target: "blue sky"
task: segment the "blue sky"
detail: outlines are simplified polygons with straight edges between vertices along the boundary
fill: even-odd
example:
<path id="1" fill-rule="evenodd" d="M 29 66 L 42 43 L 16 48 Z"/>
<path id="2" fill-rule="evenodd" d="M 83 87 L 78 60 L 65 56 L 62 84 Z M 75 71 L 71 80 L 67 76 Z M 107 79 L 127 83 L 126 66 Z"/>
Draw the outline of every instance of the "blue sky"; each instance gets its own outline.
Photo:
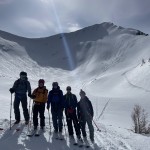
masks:
<path id="1" fill-rule="evenodd" d="M 0 30 L 2 30 L 13 33 L 18 35 L 32 38 L 33 37 L 43 37 L 53 35 L 62 32 L 69 32 L 77 30 L 88 26 L 93 25 L 98 23 L 99 24 L 103 22 L 112 22 L 119 26 L 135 28 L 147 33 L 150 33 L 150 28 L 149 30 L 150 24 L 150 0 L 0 0 Z"/>

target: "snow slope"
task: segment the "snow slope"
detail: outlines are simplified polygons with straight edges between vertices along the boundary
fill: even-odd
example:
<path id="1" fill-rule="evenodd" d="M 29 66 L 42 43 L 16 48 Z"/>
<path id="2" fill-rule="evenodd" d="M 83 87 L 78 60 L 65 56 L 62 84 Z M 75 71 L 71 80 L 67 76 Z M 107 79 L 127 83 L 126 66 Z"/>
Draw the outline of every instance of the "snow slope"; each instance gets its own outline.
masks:
<path id="1" fill-rule="evenodd" d="M 85 28 L 75 32 L 64 34 L 60 34 L 46 38 L 32 39 L 21 37 L 0 31 L 0 81 L 1 85 L 0 90 L 0 106 L 2 106 L 0 110 L 1 118 L 0 116 L 2 126 L 8 126 L 8 121 L 3 119 L 9 119 L 10 95 L 8 90 L 12 85 L 15 79 L 17 79 L 19 72 L 23 70 L 28 72 L 28 77 L 33 89 L 37 86 L 37 82 L 39 78 L 44 78 L 46 81 L 46 87 L 50 90 L 53 81 L 58 81 L 65 94 L 66 85 L 72 85 L 73 93 L 77 94 L 79 100 L 79 91 L 82 87 L 86 91 L 87 95 L 91 100 L 93 104 L 95 112 L 95 122 L 100 123 L 100 127 L 103 131 L 100 133 L 96 132 L 95 136 L 96 138 L 97 149 L 133 149 L 148 150 L 150 148 L 143 146 L 149 142 L 149 138 L 134 134 L 126 129 L 132 129 L 132 121 L 130 117 L 131 115 L 132 109 L 135 104 L 140 104 L 150 113 L 149 107 L 150 105 L 149 99 L 150 85 L 149 73 L 150 63 L 148 62 L 141 67 L 141 62 L 142 58 L 149 59 L 150 53 L 149 49 L 150 45 L 150 37 L 140 31 L 132 29 L 126 29 L 107 22 Z M 15 148 L 13 149 L 35 149 L 35 143 L 37 143 L 38 139 L 34 139 L 32 145 L 30 139 L 26 139 L 25 134 L 27 129 L 24 127 L 22 132 L 15 134 L 11 137 L 13 133 L 7 132 L 1 137 L 0 144 L 5 149 L 11 148 L 5 142 L 11 142 Z M 44 149 L 48 149 L 49 145 L 53 145 L 49 138 L 48 129 L 40 139 L 40 142 L 42 139 L 45 145 Z M 107 102 L 109 102 L 102 116 L 100 116 L 102 110 Z M 68 142 L 62 149 L 71 149 Z M 8 139 L 3 141 L 3 136 Z M 48 118 L 47 111 L 45 116 Z M 139 144 L 135 143 L 138 139 Z M 59 145 L 56 149 L 60 149 Z"/>

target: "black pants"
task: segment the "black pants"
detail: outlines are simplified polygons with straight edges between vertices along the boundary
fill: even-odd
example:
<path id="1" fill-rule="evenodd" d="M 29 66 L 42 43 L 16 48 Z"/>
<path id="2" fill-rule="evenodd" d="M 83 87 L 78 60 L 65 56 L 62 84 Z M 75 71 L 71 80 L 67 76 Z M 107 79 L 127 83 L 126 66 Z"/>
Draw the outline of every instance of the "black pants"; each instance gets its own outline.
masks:
<path id="1" fill-rule="evenodd" d="M 77 136 L 79 137 L 81 133 L 80 132 L 80 127 L 77 117 L 76 112 L 72 113 L 73 114 L 68 114 L 67 111 L 65 111 L 67 124 L 68 128 L 69 135 L 73 135 L 74 134 L 73 131 L 73 127 L 72 122 L 74 125 L 75 131 Z"/>
<path id="2" fill-rule="evenodd" d="M 20 121 L 20 111 L 19 107 L 20 103 L 21 102 L 23 110 L 23 114 L 24 114 L 25 121 L 29 121 L 29 115 L 27 105 L 27 98 L 26 94 L 16 94 L 15 96 L 14 103 L 14 107 L 15 119 L 18 121 Z"/>
<path id="3" fill-rule="evenodd" d="M 59 132 L 62 132 L 63 125 L 62 121 L 63 113 L 62 109 L 56 109 L 52 107 L 51 108 L 51 112 L 52 116 L 53 126 L 56 132 L 57 131 L 59 130 Z"/>
<path id="4" fill-rule="evenodd" d="M 40 116 L 40 126 L 43 127 L 45 126 L 45 118 L 44 114 L 45 110 L 45 103 L 36 104 L 35 102 L 33 109 L 33 123 L 36 128 L 38 125 L 38 113 Z"/>
<path id="5" fill-rule="evenodd" d="M 92 122 L 92 120 L 88 117 L 84 118 L 82 118 L 80 122 L 80 125 L 83 137 L 84 137 L 88 136 L 86 135 L 86 131 L 85 126 L 86 128 L 86 122 L 87 124 L 89 129 L 90 135 L 90 139 L 93 140 L 94 140 L 94 128 Z"/>

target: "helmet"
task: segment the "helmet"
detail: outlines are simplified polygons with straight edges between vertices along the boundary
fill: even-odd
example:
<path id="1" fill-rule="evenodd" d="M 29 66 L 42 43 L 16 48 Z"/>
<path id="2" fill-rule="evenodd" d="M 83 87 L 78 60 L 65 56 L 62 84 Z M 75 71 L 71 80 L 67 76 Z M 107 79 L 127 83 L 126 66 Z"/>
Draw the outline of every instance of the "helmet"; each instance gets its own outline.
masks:
<path id="1" fill-rule="evenodd" d="M 53 88 L 54 86 L 58 86 L 58 82 L 53 82 L 52 84 Z"/>
<path id="2" fill-rule="evenodd" d="M 44 84 L 45 83 L 44 79 L 40 79 L 38 82 L 39 84 L 42 83 Z"/>
<path id="3" fill-rule="evenodd" d="M 27 76 L 27 73 L 23 71 L 21 73 L 20 71 L 20 76 Z"/>
<path id="4" fill-rule="evenodd" d="M 71 92 L 71 88 L 72 87 L 68 86 L 67 85 L 66 90 L 70 90 Z"/>

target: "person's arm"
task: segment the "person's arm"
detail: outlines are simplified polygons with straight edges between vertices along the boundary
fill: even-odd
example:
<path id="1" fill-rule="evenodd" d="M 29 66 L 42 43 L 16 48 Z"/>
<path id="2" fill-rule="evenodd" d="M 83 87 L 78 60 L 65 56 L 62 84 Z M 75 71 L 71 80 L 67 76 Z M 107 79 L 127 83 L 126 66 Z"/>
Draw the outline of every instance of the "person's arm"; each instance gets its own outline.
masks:
<path id="1" fill-rule="evenodd" d="M 12 88 L 15 92 L 16 91 L 17 85 L 17 81 L 15 81 Z"/>
<path id="2" fill-rule="evenodd" d="M 11 87 L 9 91 L 12 93 L 16 92 L 17 85 L 17 81 L 15 81 L 12 88 Z"/>
<path id="3" fill-rule="evenodd" d="M 91 101 L 89 101 L 89 105 L 91 114 L 90 114 L 93 119 L 94 113 L 93 107 Z"/>
<path id="4" fill-rule="evenodd" d="M 64 98 L 62 90 L 60 90 L 61 103 L 62 110 L 63 108 L 64 110 L 65 106 Z"/>
<path id="5" fill-rule="evenodd" d="M 48 90 L 46 88 L 44 95 L 44 98 L 45 104 L 48 100 Z"/>
<path id="6" fill-rule="evenodd" d="M 73 95 L 74 99 L 74 109 L 78 108 L 77 107 L 78 102 L 77 99 L 76 95 Z"/>
<path id="7" fill-rule="evenodd" d="M 31 86 L 29 81 L 27 81 L 27 86 L 28 96 L 31 97 Z"/>
<path id="8" fill-rule="evenodd" d="M 77 115 L 79 122 L 81 118 L 80 107 L 80 103 L 78 101 L 77 106 Z"/>

